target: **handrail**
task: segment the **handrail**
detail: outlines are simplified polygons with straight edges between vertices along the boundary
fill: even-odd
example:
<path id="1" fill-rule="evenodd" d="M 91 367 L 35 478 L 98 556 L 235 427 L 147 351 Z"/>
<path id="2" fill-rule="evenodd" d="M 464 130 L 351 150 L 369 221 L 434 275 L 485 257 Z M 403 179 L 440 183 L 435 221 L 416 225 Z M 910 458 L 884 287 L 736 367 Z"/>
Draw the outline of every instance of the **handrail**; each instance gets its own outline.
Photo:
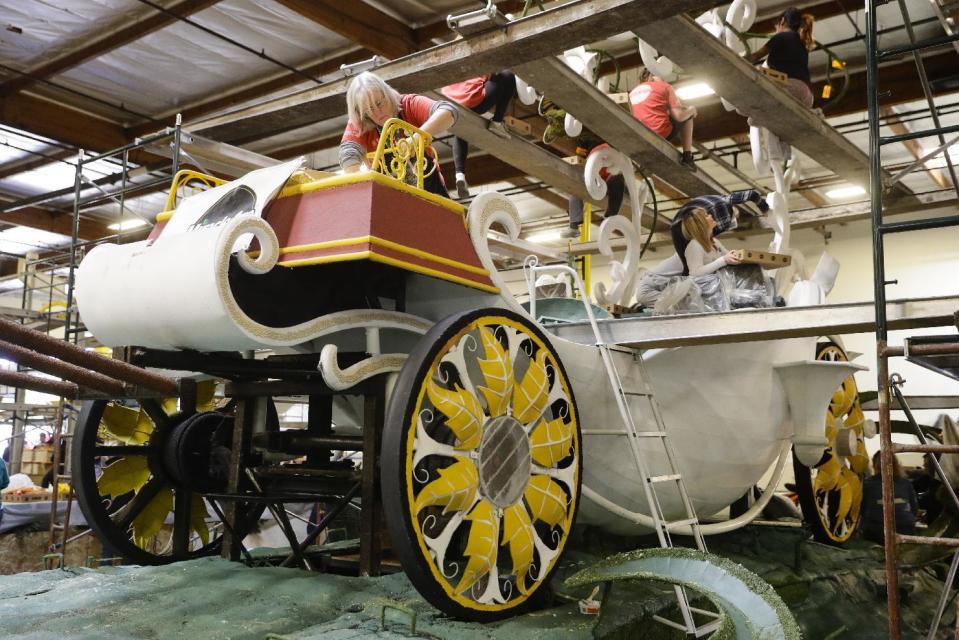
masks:
<path id="1" fill-rule="evenodd" d="M 210 187 L 218 186 L 227 182 L 226 180 L 190 169 L 184 169 L 177 172 L 173 177 L 168 195 L 163 209 L 164 213 L 176 209 L 176 195 L 179 188 L 188 184 L 192 181 L 198 181 Z"/>
<path id="2" fill-rule="evenodd" d="M 424 180 L 436 171 L 435 161 L 429 172 L 425 172 L 426 162 L 426 148 L 432 149 L 432 135 L 415 126 L 397 118 L 390 118 L 384 124 L 377 147 L 370 162 L 370 170 L 406 183 L 410 165 L 415 173 L 415 186 L 423 190 Z"/>

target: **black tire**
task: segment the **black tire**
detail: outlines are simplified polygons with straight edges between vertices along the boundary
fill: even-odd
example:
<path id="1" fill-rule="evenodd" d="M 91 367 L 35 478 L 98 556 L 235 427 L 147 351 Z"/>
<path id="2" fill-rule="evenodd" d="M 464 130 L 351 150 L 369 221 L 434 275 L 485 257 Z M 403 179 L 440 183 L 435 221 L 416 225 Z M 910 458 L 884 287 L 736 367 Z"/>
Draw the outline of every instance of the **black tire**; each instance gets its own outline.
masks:
<path id="1" fill-rule="evenodd" d="M 381 462 L 381 482 L 385 515 L 394 548 L 412 584 L 431 604 L 448 615 L 469 621 L 490 622 L 515 615 L 536 606 L 561 557 L 578 504 L 582 462 L 578 415 L 568 377 L 548 338 L 532 322 L 516 313 L 499 309 L 481 309 L 453 315 L 434 326 L 414 349 L 400 373 L 387 408 Z M 569 454 L 555 463 L 555 470 L 569 475 L 571 486 L 555 482 L 565 492 L 566 508 L 563 524 L 551 526 L 534 516 L 526 498 L 533 482 L 550 482 L 534 472 L 535 464 L 526 468 L 512 458 L 525 459 L 527 444 L 507 438 L 522 438 L 515 427 L 490 413 L 508 417 L 519 425 L 525 411 L 516 411 L 511 399 L 508 409 L 502 409 L 502 400 L 496 401 L 496 410 L 487 397 L 483 410 L 482 436 L 474 436 L 479 442 L 471 453 L 477 479 L 473 504 L 448 517 L 449 502 L 440 514 L 435 504 L 416 512 L 410 502 L 423 497 L 425 487 L 440 477 L 439 472 L 462 462 L 442 467 L 441 463 L 455 458 L 429 454 L 413 465 L 412 453 L 418 437 L 414 425 L 421 419 L 423 433 L 430 429 L 430 438 L 446 433 L 453 444 L 462 445 L 447 421 L 434 419 L 441 414 L 425 389 L 428 383 L 436 384 L 434 374 L 446 365 L 443 358 L 457 345 L 484 331 L 486 336 L 530 346 L 510 364 L 519 363 L 525 356 L 531 363 L 544 348 L 542 369 L 550 393 L 566 394 L 546 406 L 542 421 L 548 411 L 570 434 Z M 496 508 L 507 517 L 496 521 L 493 568 L 458 593 L 453 580 L 462 588 L 468 568 L 450 560 L 473 534 L 473 519 L 466 534 L 466 517 L 494 508 L 494 499 L 513 499 L 497 491 L 500 486 L 525 487 L 514 502 Z M 513 545 L 506 554 L 503 533 L 521 510 L 530 516 L 531 527 L 522 529 L 543 542 L 544 535 L 557 544 L 546 563 L 536 550 L 522 572 L 512 564 Z M 441 520 L 447 524 L 460 517 L 444 550 L 446 562 L 437 567 L 436 559 L 426 547 L 427 529 L 434 530 Z M 530 460 L 542 460 L 540 445 L 535 446 L 537 427 L 525 427 Z M 473 591 L 478 584 L 487 593 L 498 592 L 505 602 L 487 605 Z M 514 445 L 502 449 L 510 453 L 497 468 L 490 461 L 503 443 Z M 444 373 L 442 384 L 457 388 L 455 374 Z M 516 468 L 502 481 L 490 470 L 512 468 Z M 498 570 L 508 557 L 511 574 Z M 522 589 L 513 585 L 525 585 L 535 567 L 534 582 Z M 496 346 L 476 346 L 477 353 Z M 495 584 L 490 582 L 491 574 L 498 576 Z M 534 419 L 529 424 L 543 425 Z"/>

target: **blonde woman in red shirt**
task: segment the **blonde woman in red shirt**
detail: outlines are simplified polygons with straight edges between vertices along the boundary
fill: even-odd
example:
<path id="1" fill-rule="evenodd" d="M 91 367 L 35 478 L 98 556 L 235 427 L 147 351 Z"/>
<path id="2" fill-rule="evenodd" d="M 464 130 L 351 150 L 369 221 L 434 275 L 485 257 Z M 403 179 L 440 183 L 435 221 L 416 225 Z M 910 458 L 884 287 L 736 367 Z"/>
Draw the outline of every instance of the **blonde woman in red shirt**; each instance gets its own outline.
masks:
<path id="1" fill-rule="evenodd" d="M 455 105 L 445 101 L 438 101 L 416 94 L 400 94 L 374 73 L 364 72 L 352 80 L 347 90 L 347 107 L 349 120 L 344 131 L 339 148 L 339 163 L 346 173 L 357 172 L 365 166 L 366 154 L 376 150 L 383 125 L 391 118 L 398 118 L 423 130 L 435 137 L 442 134 L 456 122 L 457 112 Z M 449 198 L 439 166 L 433 151 L 429 150 L 425 173 L 429 173 L 435 163 L 437 169 L 424 179 L 424 190 Z"/>

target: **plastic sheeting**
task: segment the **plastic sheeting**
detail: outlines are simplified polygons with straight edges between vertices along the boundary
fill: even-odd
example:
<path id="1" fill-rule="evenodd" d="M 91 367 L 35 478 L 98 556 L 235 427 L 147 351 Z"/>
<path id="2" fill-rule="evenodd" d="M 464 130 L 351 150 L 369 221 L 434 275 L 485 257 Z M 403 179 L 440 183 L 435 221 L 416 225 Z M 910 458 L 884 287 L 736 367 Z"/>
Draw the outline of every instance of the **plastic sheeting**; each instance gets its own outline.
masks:
<path id="1" fill-rule="evenodd" d="M 742 308 L 775 306 L 775 288 L 773 282 L 758 265 L 737 265 L 723 268 L 712 274 L 694 277 L 677 276 L 671 277 L 649 274 L 644 277 L 643 288 L 648 292 L 647 303 L 652 302 L 655 290 L 660 292 L 653 306 L 654 315 L 668 315 L 684 313 L 720 312 Z"/>

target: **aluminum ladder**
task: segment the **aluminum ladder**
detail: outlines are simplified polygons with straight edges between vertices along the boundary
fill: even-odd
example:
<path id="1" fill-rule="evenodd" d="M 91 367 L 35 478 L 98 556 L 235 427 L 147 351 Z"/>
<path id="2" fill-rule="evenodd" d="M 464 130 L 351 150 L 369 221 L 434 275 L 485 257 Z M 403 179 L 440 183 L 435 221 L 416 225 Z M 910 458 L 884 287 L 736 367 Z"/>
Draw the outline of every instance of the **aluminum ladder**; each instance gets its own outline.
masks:
<path id="1" fill-rule="evenodd" d="M 699 520 L 691 503 L 683 476 L 678 469 L 675 452 L 668 436 L 658 403 L 649 382 L 649 376 L 640 350 L 632 350 L 634 359 L 639 368 L 642 382 L 640 389 L 625 389 L 615 364 L 610 346 L 602 335 L 580 275 L 575 269 L 567 265 L 539 265 L 536 256 L 530 256 L 524 265 L 530 298 L 530 314 L 536 322 L 535 297 L 535 283 L 537 275 L 549 272 L 560 272 L 570 276 L 583 304 L 595 338 L 594 346 L 599 350 L 609 382 L 614 392 L 622 423 L 623 429 L 591 429 L 581 431 L 582 435 L 622 436 L 627 439 L 634 462 L 641 478 L 645 497 L 661 548 L 674 548 L 670 530 L 681 527 L 691 527 L 698 550 L 707 551 Z M 682 624 L 657 615 L 653 618 L 661 623 L 698 637 L 709 634 L 719 626 L 719 614 L 692 607 L 684 588 L 678 585 L 674 587 L 682 617 Z M 684 506 L 685 518 L 671 521 L 665 518 L 656 489 L 660 484 L 675 485 Z M 661 441 L 668 466 L 667 474 L 653 475 L 639 446 L 639 439 L 652 438 Z M 647 401 L 656 426 L 655 430 L 638 430 L 629 404 L 633 398 Z M 716 618 L 701 626 L 696 626 L 693 613 Z"/>

